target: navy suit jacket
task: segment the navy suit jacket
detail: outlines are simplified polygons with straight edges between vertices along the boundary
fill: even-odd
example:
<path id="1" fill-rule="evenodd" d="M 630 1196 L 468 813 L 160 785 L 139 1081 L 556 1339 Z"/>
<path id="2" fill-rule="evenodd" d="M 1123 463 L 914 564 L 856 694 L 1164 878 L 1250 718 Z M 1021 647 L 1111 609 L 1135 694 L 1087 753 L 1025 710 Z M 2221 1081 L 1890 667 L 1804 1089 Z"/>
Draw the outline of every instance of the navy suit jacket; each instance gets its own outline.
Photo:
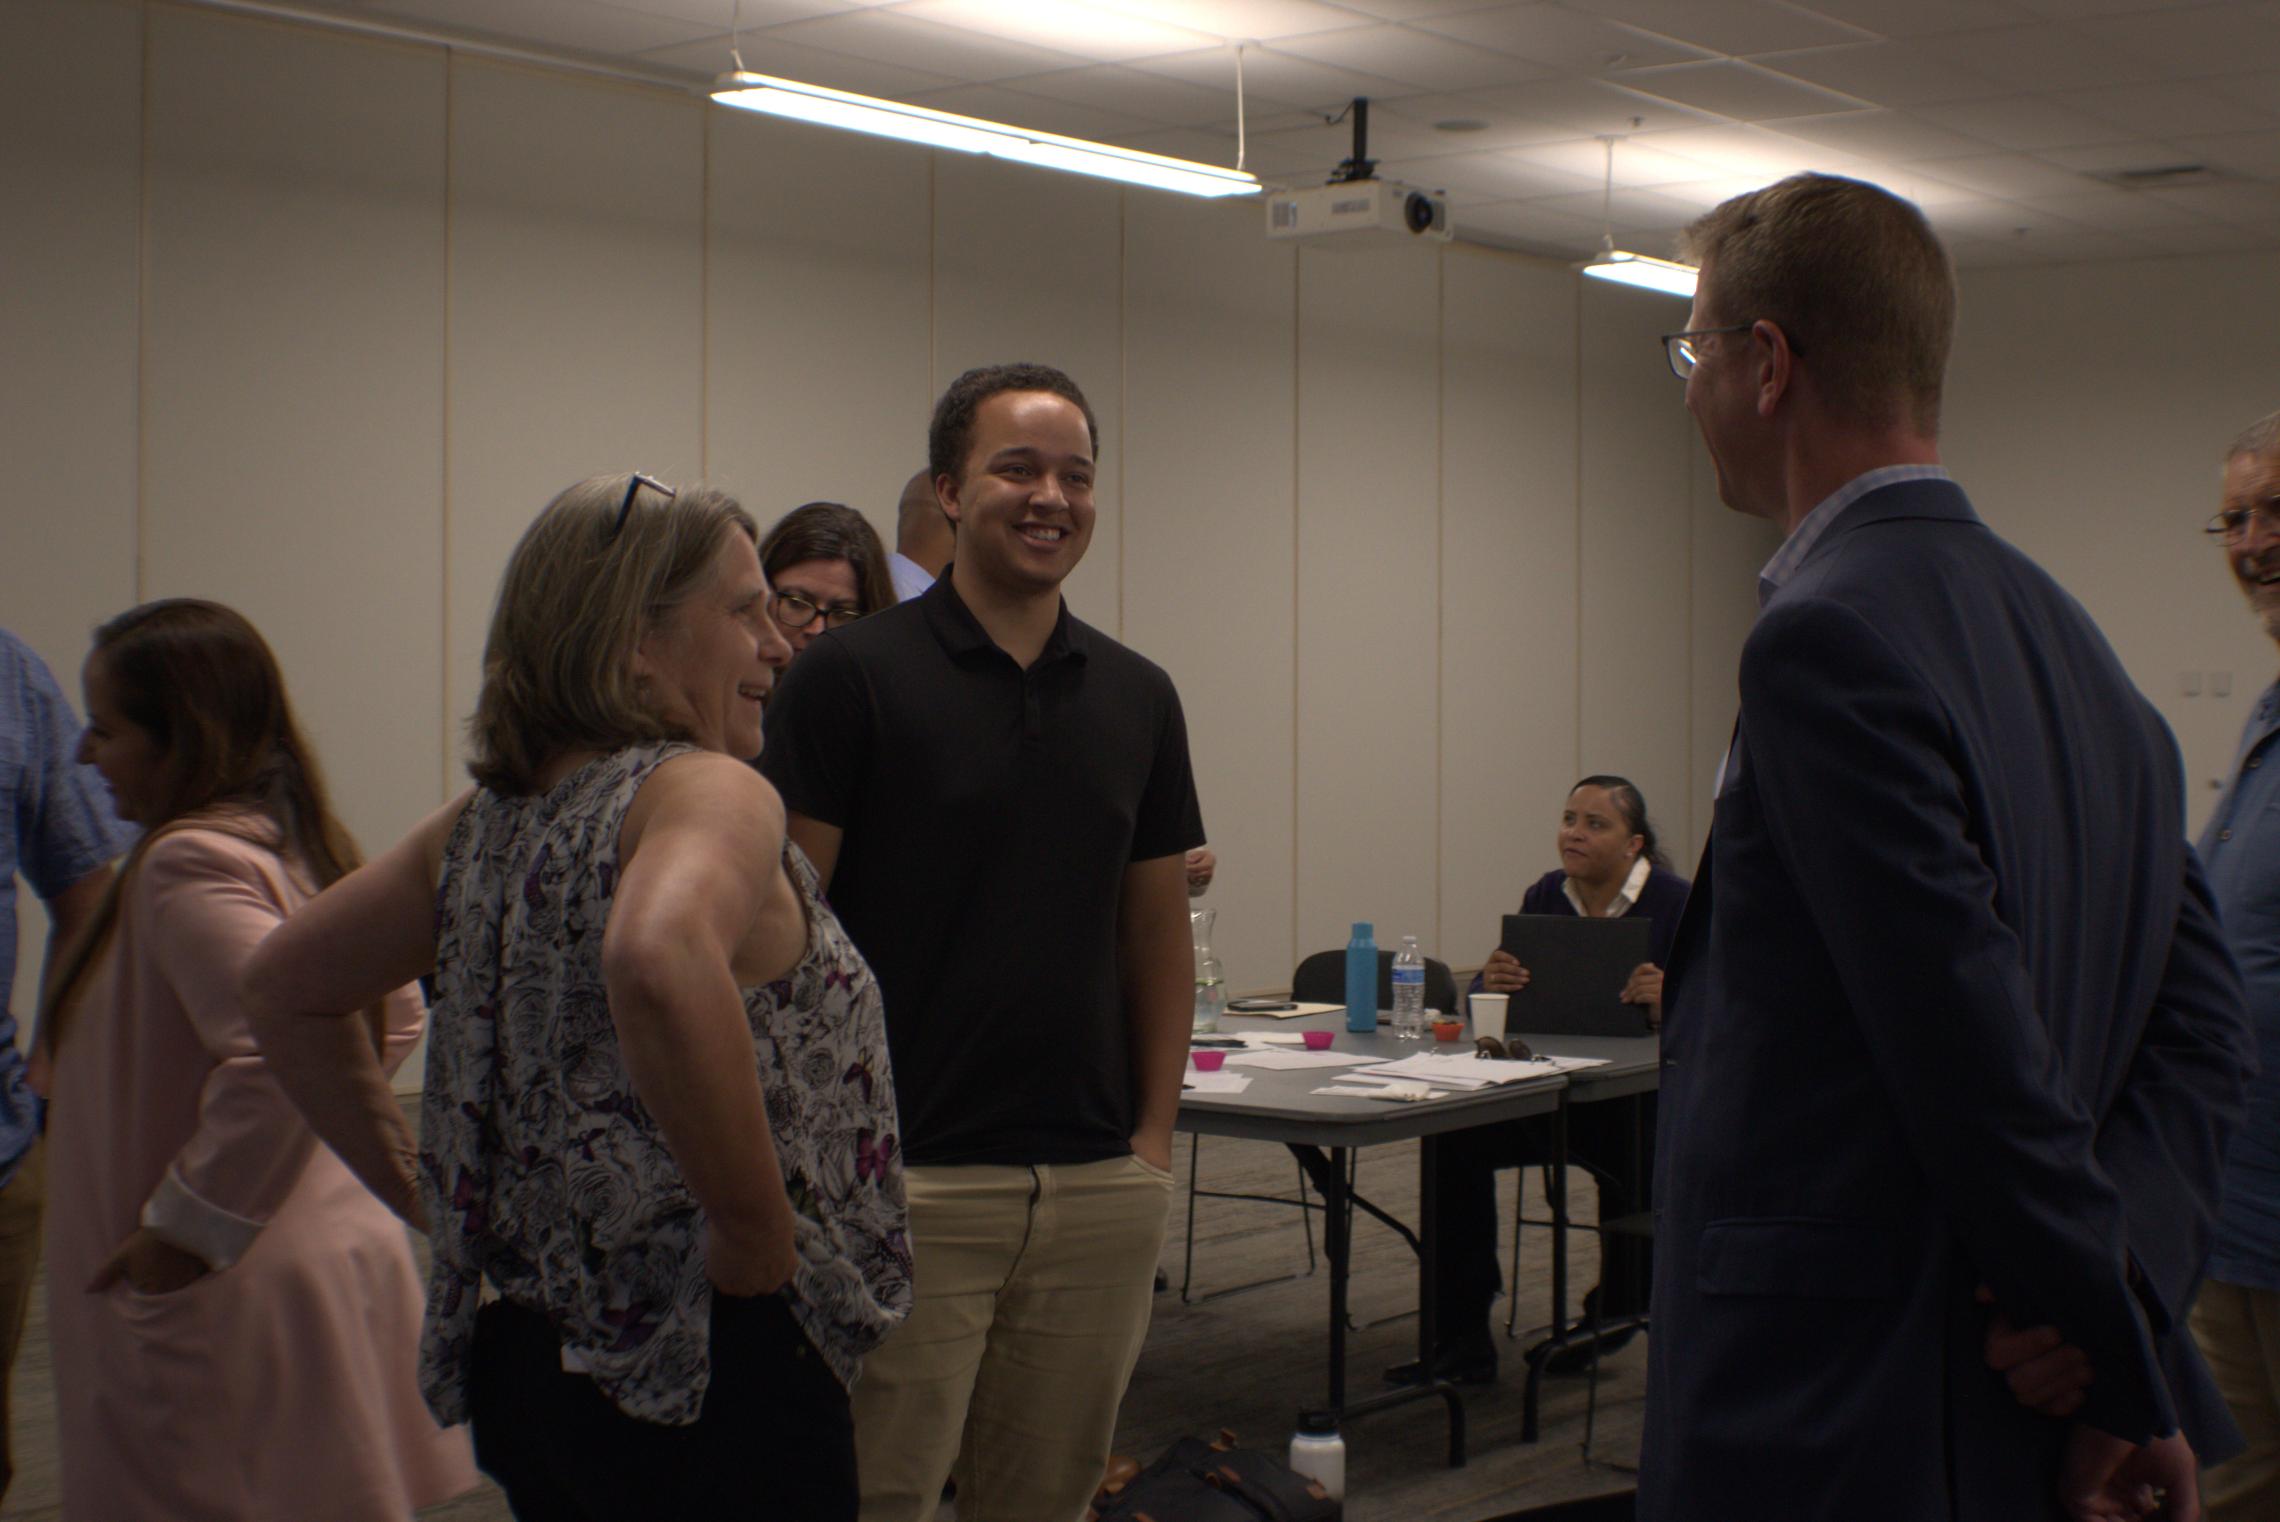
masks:
<path id="1" fill-rule="evenodd" d="M 1876 489 L 1843 512 L 1761 615 L 1742 652 L 1738 734 L 1667 976 L 1657 1173 L 1658 1226 L 1641 1518 L 2023 1519 L 2056 1515 L 2051 1488 L 2069 1424 L 2024 1410 L 1983 1360 L 1982 1283 L 2021 1326 L 2050 1323 L 2091 1355 L 2096 1377 L 2080 1419 L 2135 1441 L 2184 1423 L 2205 1459 L 2238 1442 L 2183 1324 L 2205 1258 L 2222 1144 L 2252 1060 L 2243 998 L 2183 829 L 2181 768 L 2174 741 L 2080 606 L 2033 563 L 1985 528 L 1954 484 L 1934 479 Z"/>

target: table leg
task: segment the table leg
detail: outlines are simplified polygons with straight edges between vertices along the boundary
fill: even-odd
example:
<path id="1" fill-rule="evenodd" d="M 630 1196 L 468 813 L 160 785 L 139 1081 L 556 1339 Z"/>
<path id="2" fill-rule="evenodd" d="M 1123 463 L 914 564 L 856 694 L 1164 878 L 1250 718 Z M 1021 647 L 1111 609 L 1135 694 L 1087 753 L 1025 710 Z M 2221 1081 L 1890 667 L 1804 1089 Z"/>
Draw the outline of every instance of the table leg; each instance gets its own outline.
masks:
<path id="1" fill-rule="evenodd" d="M 1414 1233 L 1351 1191 L 1346 1180 L 1348 1149 L 1288 1145 L 1325 1200 L 1324 1254 L 1330 1268 L 1328 1407 L 1343 1419 L 1432 1394 L 1440 1395 L 1447 1407 L 1450 1425 L 1449 1466 L 1460 1467 L 1466 1462 L 1465 1421 L 1461 1395 L 1453 1384 L 1442 1379 L 1349 1401 L 1346 1390 L 1346 1356 L 1352 1208 L 1357 1205 L 1392 1226 L 1420 1254 L 1420 1356 L 1429 1375 L 1432 1368 L 1432 1341 L 1435 1316 L 1433 1281 L 1434 1232 Z M 1422 1219 L 1430 1223 L 1434 1199 L 1433 1156 L 1428 1149 L 1422 1153 Z M 1430 1136 L 1422 1144 L 1426 1150 L 1437 1144 Z"/>
<path id="2" fill-rule="evenodd" d="M 1541 1386 L 1544 1365 L 1552 1352 L 1565 1345 L 1567 1335 L 1566 1304 L 1568 1209 L 1568 1098 L 1563 1091 L 1552 1116 L 1553 1154 L 1548 1176 L 1548 1203 L 1551 1211 L 1553 1235 L 1551 1247 L 1551 1308 L 1549 1336 L 1528 1350 L 1523 1402 L 1522 1442 L 1538 1441 Z"/>

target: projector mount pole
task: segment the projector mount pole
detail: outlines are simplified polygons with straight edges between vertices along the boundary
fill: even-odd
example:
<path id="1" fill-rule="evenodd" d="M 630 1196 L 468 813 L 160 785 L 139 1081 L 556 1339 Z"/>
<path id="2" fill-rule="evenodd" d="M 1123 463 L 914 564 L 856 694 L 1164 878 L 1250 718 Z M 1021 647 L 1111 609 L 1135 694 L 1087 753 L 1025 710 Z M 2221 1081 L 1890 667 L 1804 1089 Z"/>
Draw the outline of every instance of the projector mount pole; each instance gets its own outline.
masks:
<path id="1" fill-rule="evenodd" d="M 1377 163 L 1367 156 L 1368 114 L 1368 101 L 1366 97 L 1355 97 L 1344 114 L 1352 120 L 1352 155 L 1339 164 L 1329 180 L 1332 185 L 1372 180 Z"/>

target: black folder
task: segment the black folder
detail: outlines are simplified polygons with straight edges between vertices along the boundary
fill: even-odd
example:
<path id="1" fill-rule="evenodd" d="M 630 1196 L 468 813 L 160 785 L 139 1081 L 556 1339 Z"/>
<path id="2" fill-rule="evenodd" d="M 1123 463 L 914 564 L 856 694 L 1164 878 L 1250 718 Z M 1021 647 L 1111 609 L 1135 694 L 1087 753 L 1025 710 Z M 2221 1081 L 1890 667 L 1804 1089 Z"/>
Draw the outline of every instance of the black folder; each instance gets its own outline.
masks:
<path id="1" fill-rule="evenodd" d="M 1621 1002 L 1620 995 L 1635 967 L 1650 960 L 1652 922 L 1640 917 L 1586 918 L 1577 916 L 1516 914 L 1503 916 L 1501 946 L 1531 973 L 1528 985 L 1510 997 L 1506 1029 L 1520 1033 L 1632 1038 L 1652 1033 L 1646 1006 Z"/>

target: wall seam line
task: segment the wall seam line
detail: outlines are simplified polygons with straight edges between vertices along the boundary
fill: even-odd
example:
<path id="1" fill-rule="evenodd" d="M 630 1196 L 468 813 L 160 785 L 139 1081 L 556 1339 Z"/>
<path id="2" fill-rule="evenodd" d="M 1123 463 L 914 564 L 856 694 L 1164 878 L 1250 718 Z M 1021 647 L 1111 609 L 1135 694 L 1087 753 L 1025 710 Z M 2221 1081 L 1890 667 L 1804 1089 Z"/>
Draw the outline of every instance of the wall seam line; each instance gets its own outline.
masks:
<path id="1" fill-rule="evenodd" d="M 149 442 L 147 437 L 152 266 L 151 242 L 153 49 L 151 5 L 141 7 L 138 53 L 141 74 L 139 85 L 141 119 L 138 125 L 137 304 L 135 367 L 135 483 L 132 527 L 133 549 L 133 600 L 136 605 L 148 600 L 148 535 Z"/>
<path id="2" fill-rule="evenodd" d="M 452 563 L 453 367 L 453 263 L 455 187 L 453 167 L 456 120 L 457 54 L 448 48 L 443 51 L 444 74 L 442 263 L 442 323 L 440 407 L 439 580 L 441 599 L 438 706 L 441 735 L 441 764 L 437 778 L 439 802 L 451 794 L 453 711 L 450 687 L 454 622 Z"/>
<path id="3" fill-rule="evenodd" d="M 1302 849 L 1300 806 L 1304 757 L 1300 745 L 1303 610 L 1301 564 L 1302 501 L 1301 494 L 1304 422 L 1303 415 L 1303 254 L 1293 249 L 1292 346 L 1293 407 L 1291 437 L 1291 583 L 1293 596 L 1291 772 L 1290 795 L 1291 850 L 1290 913 L 1293 968 L 1304 954 L 1300 937 L 1300 876 Z"/>

